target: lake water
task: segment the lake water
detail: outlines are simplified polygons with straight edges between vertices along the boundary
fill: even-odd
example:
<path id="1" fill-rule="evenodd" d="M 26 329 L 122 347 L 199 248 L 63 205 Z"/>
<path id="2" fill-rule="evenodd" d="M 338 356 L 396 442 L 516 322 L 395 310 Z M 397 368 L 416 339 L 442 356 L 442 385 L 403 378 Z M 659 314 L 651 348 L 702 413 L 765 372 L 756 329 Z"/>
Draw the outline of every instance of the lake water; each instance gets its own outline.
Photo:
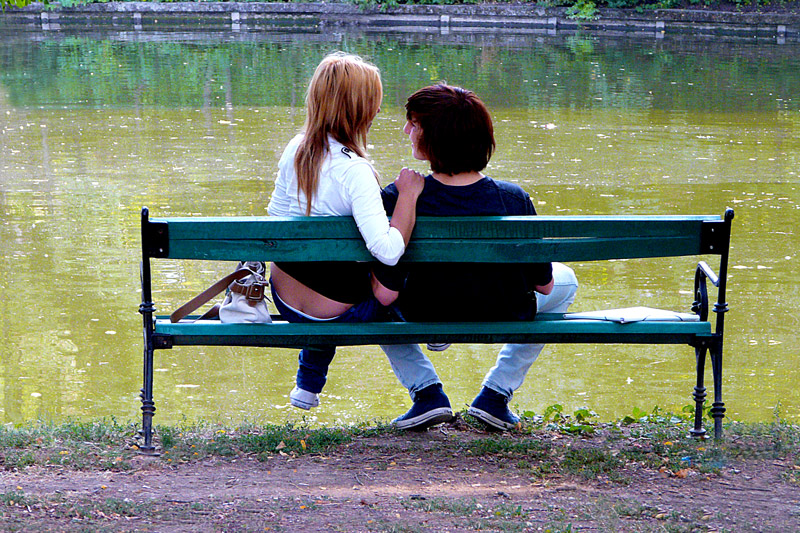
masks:
<path id="1" fill-rule="evenodd" d="M 322 55 L 339 48 L 371 58 L 382 70 L 386 95 L 370 136 L 371 155 L 386 184 L 403 164 L 426 171 L 411 155 L 403 127 L 405 98 L 418 87 L 442 80 L 475 90 L 488 103 L 495 120 L 498 149 L 486 174 L 521 184 L 533 197 L 540 214 L 722 214 L 726 206 L 735 208 L 726 330 L 724 396 L 730 417 L 746 421 L 771 420 L 777 408 L 785 420 L 800 421 L 800 404 L 796 310 L 800 305 L 797 265 L 800 165 L 800 49 L 797 45 L 584 36 L 443 36 L 375 34 L 171 34 L 121 33 L 91 37 L 30 33 L 3 35 L 0 48 L 0 422 L 17 424 L 36 419 L 139 419 L 142 345 L 139 305 L 139 210 L 148 205 L 153 215 L 265 215 L 281 149 L 302 125 L 304 86 Z M 340 348 L 319 408 L 308 414 L 287 406 L 297 364 L 294 350 L 184 347 L 156 353 L 156 424 L 201 419 L 224 423 L 306 421 L 324 424 L 387 420 L 403 412 L 411 404 L 378 347 Z M 511 402 L 521 410 L 540 412 L 559 402 L 569 411 L 588 405 L 605 421 L 655 406 L 676 411 L 691 402 L 695 355 L 689 346 L 548 346 Z M 689 310 L 696 257 L 663 261 L 652 260 L 573 264 L 582 284 L 574 310 L 643 305 Z M 432 357 L 456 409 L 471 402 L 499 347 L 461 344 Z M 232 264 L 155 261 L 155 298 L 160 312 L 167 313 L 231 269 Z"/>

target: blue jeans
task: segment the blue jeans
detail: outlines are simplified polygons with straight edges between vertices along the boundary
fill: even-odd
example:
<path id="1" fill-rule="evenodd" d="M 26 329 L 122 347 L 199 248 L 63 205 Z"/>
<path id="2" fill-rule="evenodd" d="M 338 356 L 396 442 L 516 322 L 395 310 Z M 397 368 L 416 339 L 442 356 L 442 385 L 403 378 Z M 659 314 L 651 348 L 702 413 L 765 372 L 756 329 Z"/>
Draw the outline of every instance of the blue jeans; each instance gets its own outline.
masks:
<path id="1" fill-rule="evenodd" d="M 303 348 L 299 354 L 299 365 L 296 378 L 296 385 L 303 390 L 313 393 L 321 392 L 326 382 L 328 369 L 335 355 L 336 346 L 325 346 L 326 347 Z M 355 304 L 343 314 L 331 319 L 318 319 L 302 314 L 285 304 L 276 293 L 274 285 L 270 278 L 270 285 L 274 303 L 281 316 L 290 323 L 330 322 L 367 322 L 376 320 L 382 308 L 381 304 L 374 298 Z"/>
<path id="2" fill-rule="evenodd" d="M 499 353 L 495 364 L 484 377 L 483 385 L 510 398 L 515 390 L 521 386 L 530 367 L 544 348 L 544 344 L 505 344 Z M 389 360 L 392 368 L 402 385 L 408 389 L 413 401 L 417 391 L 430 385 L 441 382 L 431 362 L 416 343 L 405 345 L 381 345 Z M 549 296 L 537 293 L 537 312 L 546 313 L 565 313 L 574 301 L 578 285 L 577 279 L 572 269 L 560 263 L 552 263 L 554 286 Z"/>

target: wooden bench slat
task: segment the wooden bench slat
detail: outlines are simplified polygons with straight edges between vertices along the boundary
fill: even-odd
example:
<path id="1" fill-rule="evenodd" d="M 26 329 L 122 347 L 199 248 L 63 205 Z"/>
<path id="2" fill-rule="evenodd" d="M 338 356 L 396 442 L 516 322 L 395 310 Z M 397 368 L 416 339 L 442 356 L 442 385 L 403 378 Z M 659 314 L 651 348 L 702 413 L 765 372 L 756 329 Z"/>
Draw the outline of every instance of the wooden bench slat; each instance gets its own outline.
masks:
<path id="1" fill-rule="evenodd" d="M 420 217 L 402 262 L 479 262 L 492 263 L 515 262 L 578 261 L 681 256 L 715 252 L 704 247 L 705 228 L 710 224 L 722 224 L 720 216 L 697 215 L 689 216 L 570 217 Z M 151 223 L 166 226 L 164 242 L 156 247 L 156 256 L 181 259 L 218 260 L 304 261 L 311 257 L 318 261 L 373 261 L 353 220 L 347 217 L 302 217 L 295 219 L 260 217 L 225 218 L 155 218 Z M 464 242 L 469 242 L 470 254 L 463 254 Z"/>
<path id="2" fill-rule="evenodd" d="M 704 223 L 722 220 L 716 215 L 662 216 L 658 215 L 644 216 L 625 216 L 452 217 L 418 217 L 411 240 L 428 238 L 441 239 L 528 239 L 570 237 L 615 237 L 621 234 L 637 234 L 641 236 L 662 237 L 700 233 L 700 226 Z M 236 240 L 263 234 L 265 239 L 322 240 L 361 239 L 356 224 L 351 217 L 324 217 L 324 224 L 320 224 L 320 217 L 301 217 L 293 218 L 271 217 L 177 217 L 173 218 L 152 218 L 151 223 L 168 222 L 171 241 L 186 239 L 197 240 Z"/>
<path id="3" fill-rule="evenodd" d="M 506 263 L 515 263 L 593 261 L 601 260 L 696 255 L 700 253 L 701 243 L 695 236 L 683 236 L 655 237 L 643 236 L 608 238 L 560 238 L 534 239 L 521 242 L 517 240 L 469 240 L 469 254 L 465 257 L 463 249 L 464 241 L 438 239 L 429 241 L 422 239 L 410 242 L 401 262 Z"/>
<path id="4" fill-rule="evenodd" d="M 172 324 L 167 317 L 158 317 L 155 326 L 155 335 L 174 336 L 174 345 L 225 345 L 258 346 L 353 345 L 422 343 L 430 341 L 491 344 L 508 342 L 529 343 L 539 342 L 554 343 L 597 343 L 689 344 L 695 337 L 712 335 L 710 322 L 639 322 L 622 324 L 608 321 L 590 320 L 565 320 L 562 315 L 538 315 L 536 320 L 528 322 L 497 322 L 407 323 L 391 322 L 369 323 L 317 323 L 313 324 L 278 322 L 270 324 L 225 324 L 216 320 L 186 321 Z"/>
<path id="5" fill-rule="evenodd" d="M 410 243 L 401 262 L 502 263 L 592 261 L 599 260 L 696 255 L 701 252 L 701 243 L 697 237 L 683 235 L 672 237 L 639 237 L 561 239 L 537 239 L 521 242 L 517 240 L 491 240 L 469 239 L 470 253 L 465 256 L 463 248 L 465 241 L 456 239 L 418 239 Z M 170 242 L 169 257 L 178 259 L 224 260 L 281 261 L 305 261 L 311 255 L 319 261 L 361 261 L 376 262 L 365 246 L 361 237 L 355 239 L 330 241 L 322 239 L 290 240 L 201 240 L 187 239 Z"/>

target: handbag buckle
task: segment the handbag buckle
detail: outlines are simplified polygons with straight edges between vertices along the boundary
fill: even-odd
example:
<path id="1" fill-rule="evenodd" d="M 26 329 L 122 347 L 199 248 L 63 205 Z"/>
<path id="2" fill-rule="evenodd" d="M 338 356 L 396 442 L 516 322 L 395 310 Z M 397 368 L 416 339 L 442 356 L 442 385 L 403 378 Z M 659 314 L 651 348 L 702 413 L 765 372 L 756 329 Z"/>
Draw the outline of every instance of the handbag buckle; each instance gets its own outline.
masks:
<path id="1" fill-rule="evenodd" d="M 263 300 L 265 295 L 265 290 L 266 284 L 260 283 L 254 283 L 248 286 L 247 285 L 244 295 L 247 300 L 251 302 L 259 302 Z"/>

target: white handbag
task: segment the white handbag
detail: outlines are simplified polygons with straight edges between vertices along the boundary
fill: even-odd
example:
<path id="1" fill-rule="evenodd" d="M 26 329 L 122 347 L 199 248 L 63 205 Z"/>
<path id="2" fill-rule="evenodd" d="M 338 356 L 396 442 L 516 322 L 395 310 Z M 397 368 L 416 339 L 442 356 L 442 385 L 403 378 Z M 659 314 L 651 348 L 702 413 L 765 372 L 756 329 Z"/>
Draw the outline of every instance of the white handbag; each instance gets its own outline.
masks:
<path id="1" fill-rule="evenodd" d="M 176 310 L 170 316 L 171 322 L 175 323 L 181 320 L 226 289 L 227 293 L 222 303 L 214 306 L 198 319 L 210 319 L 218 316 L 220 321 L 224 323 L 271 323 L 272 319 L 267 304 L 268 300 L 266 293 L 269 284 L 265 277 L 266 273 L 266 266 L 264 262 L 251 261 L 240 262 L 234 272 L 219 280 L 210 287 Z"/>
<path id="2" fill-rule="evenodd" d="M 265 278 L 265 264 L 261 262 L 246 262 L 240 263 L 236 271 L 246 270 L 251 273 L 240 279 L 235 279 L 228 287 L 228 291 L 219 309 L 219 320 L 224 323 L 271 323 L 272 319 L 267 304 L 266 291 L 268 287 L 268 282 Z"/>

